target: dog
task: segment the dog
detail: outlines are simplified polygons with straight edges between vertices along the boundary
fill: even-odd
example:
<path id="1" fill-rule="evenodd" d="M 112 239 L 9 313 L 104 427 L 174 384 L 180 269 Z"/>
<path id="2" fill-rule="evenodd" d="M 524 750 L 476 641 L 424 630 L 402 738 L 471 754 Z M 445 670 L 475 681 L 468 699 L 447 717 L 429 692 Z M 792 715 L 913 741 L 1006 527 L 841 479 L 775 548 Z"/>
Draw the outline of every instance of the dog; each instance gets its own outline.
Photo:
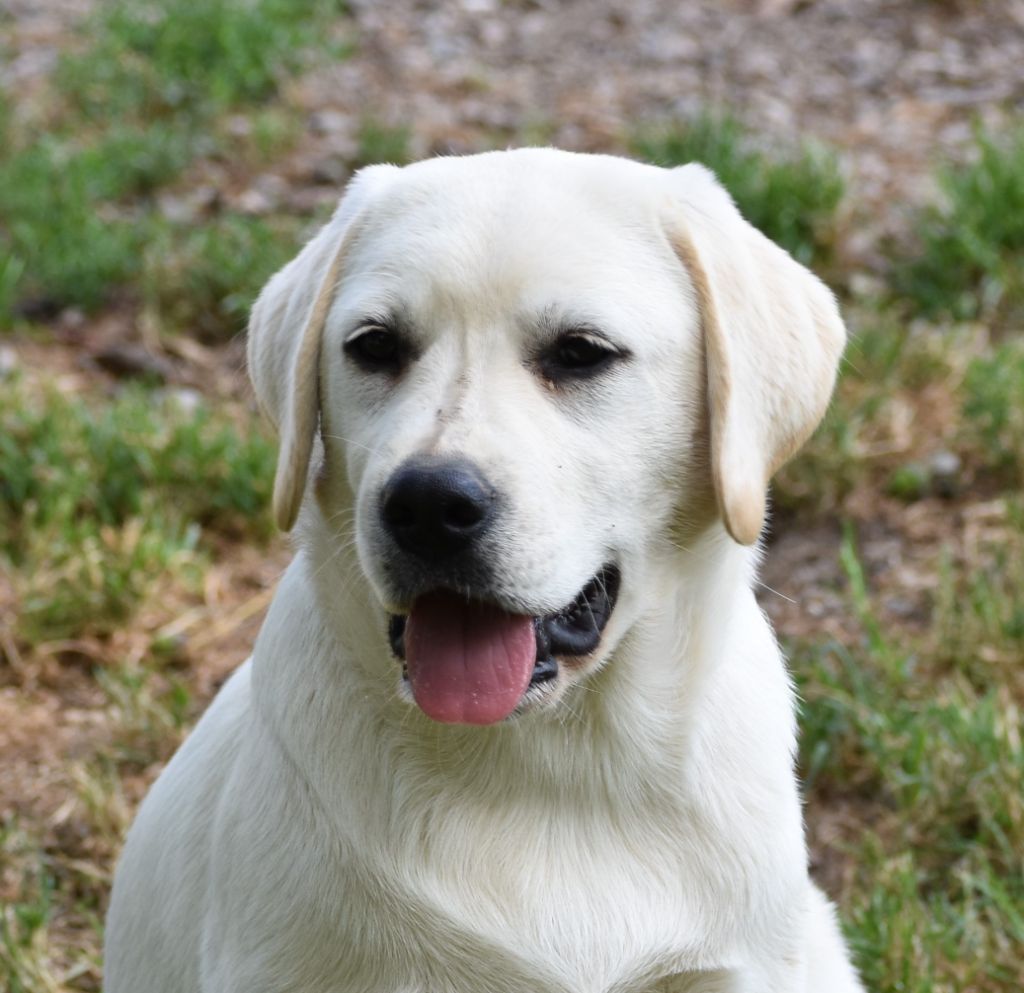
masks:
<path id="1" fill-rule="evenodd" d="M 232 676 L 142 804 L 116 873 L 107 925 L 106 993 L 860 993 L 831 905 L 809 879 L 795 756 L 794 693 L 774 637 L 752 593 L 770 476 L 807 438 L 828 406 L 846 333 L 834 299 L 824 284 L 746 222 L 712 174 L 697 163 L 668 170 L 615 157 L 525 149 L 362 169 L 350 183 L 332 219 L 262 291 L 251 314 L 247 355 L 256 395 L 281 437 L 272 510 L 297 547 L 248 661 Z"/>

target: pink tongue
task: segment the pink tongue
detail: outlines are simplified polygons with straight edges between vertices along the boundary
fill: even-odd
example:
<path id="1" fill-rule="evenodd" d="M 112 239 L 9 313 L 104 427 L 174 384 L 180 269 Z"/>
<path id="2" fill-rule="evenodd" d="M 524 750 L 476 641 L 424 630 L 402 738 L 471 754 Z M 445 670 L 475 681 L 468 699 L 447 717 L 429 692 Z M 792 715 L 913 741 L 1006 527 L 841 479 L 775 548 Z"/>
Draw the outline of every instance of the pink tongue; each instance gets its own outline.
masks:
<path id="1" fill-rule="evenodd" d="M 414 602 L 405 630 L 405 646 L 407 666 L 414 697 L 421 709 L 434 720 L 451 723 L 491 724 L 506 718 L 519 703 L 529 684 L 535 662 L 536 644 L 532 618 L 508 613 L 493 605 L 468 602 L 450 593 L 438 592 L 425 595 Z"/>

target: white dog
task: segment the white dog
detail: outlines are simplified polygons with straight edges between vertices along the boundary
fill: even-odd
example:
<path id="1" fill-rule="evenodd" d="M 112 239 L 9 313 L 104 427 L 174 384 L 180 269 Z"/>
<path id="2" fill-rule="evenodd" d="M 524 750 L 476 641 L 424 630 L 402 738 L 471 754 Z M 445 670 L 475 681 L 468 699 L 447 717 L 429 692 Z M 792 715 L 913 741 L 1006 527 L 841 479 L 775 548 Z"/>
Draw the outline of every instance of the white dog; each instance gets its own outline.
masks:
<path id="1" fill-rule="evenodd" d="M 250 660 L 233 676 L 144 802 L 118 869 L 108 924 L 106 993 L 856 993 L 859 989 L 829 904 L 809 880 L 794 757 L 794 695 L 776 644 L 752 591 L 769 476 L 812 432 L 829 400 L 845 332 L 832 296 L 818 280 L 745 222 L 709 172 L 696 164 L 668 171 L 616 158 L 531 149 L 363 170 L 351 184 L 333 220 L 266 287 L 253 310 L 248 357 L 257 393 L 282 438 L 273 509 L 282 528 L 297 526 L 297 555 L 282 582 Z"/>

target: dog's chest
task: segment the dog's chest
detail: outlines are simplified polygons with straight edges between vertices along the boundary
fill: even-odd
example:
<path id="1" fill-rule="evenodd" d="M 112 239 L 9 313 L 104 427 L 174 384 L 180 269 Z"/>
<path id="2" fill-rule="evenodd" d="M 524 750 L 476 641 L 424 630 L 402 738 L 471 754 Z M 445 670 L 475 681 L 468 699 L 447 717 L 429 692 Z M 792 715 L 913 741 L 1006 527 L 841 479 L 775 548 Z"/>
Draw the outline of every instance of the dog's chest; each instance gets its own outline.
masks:
<path id="1" fill-rule="evenodd" d="M 705 988 L 693 982 L 665 985 L 664 976 L 716 964 L 732 939 L 705 911 L 723 885 L 720 868 L 684 865 L 680 852 L 657 847 L 644 834 L 622 837 L 603 820 L 561 824 L 555 819 L 538 828 L 506 825 L 504 832 L 484 831 L 482 823 L 465 822 L 466 833 L 453 826 L 403 854 L 392 848 L 386 861 L 361 865 L 350 894 L 360 906 L 359 923 L 367 973 L 379 970 L 383 956 L 396 973 L 379 987 L 359 981 L 344 988 L 386 993 L 399 989 L 415 993 L 516 993 L 649 993 L 680 990 L 697 993 Z"/>

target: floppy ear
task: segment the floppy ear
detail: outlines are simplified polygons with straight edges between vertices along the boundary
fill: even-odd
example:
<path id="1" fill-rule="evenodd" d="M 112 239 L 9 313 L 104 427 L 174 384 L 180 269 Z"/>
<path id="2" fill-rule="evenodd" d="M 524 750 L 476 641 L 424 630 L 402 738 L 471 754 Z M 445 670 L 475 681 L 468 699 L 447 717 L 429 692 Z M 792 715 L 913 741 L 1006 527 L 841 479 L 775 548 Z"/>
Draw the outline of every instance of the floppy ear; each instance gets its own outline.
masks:
<path id="1" fill-rule="evenodd" d="M 819 279 L 744 220 L 726 192 L 707 169 L 693 163 L 671 171 L 675 202 L 666 228 L 673 249 L 689 273 L 697 299 L 704 339 L 710 424 L 713 483 L 720 514 L 729 533 L 740 544 L 753 544 L 758 538 L 765 519 L 768 482 L 776 470 L 793 455 L 814 430 L 828 406 L 845 340 L 845 329 L 833 295 Z"/>
<path id="2" fill-rule="evenodd" d="M 363 170 L 351 181 L 333 217 L 291 262 L 272 277 L 256 300 L 250 316 L 247 349 L 248 369 L 261 407 L 279 432 L 280 445 L 273 496 L 273 513 L 278 526 L 286 532 L 294 525 L 305 490 L 311 453 L 319 416 L 319 354 L 323 329 L 344 265 L 344 259 L 359 230 L 361 214 L 368 199 L 397 171 L 393 167 L 379 166 Z"/>

